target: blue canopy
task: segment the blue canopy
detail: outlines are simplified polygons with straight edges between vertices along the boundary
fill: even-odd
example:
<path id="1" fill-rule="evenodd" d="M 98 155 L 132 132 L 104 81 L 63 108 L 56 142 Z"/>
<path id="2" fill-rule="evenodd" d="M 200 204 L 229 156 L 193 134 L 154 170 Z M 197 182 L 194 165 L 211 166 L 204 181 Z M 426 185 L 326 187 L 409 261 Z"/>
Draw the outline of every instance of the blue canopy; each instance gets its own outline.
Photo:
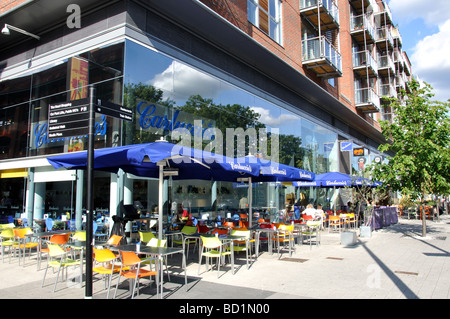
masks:
<path id="1" fill-rule="evenodd" d="M 100 170 L 118 173 L 119 168 L 128 173 L 140 176 L 159 178 L 159 200 L 158 204 L 159 212 L 159 239 L 162 238 L 163 179 L 167 171 L 175 169 L 170 175 L 174 179 L 193 179 L 235 181 L 240 177 L 247 177 L 258 176 L 260 171 L 260 165 L 256 163 L 238 163 L 236 159 L 200 150 L 182 146 L 162 141 L 157 142 L 94 150 L 94 170 Z M 57 169 L 63 167 L 70 169 L 87 169 L 87 151 L 51 157 L 47 159 L 52 166 Z"/>
<path id="2" fill-rule="evenodd" d="M 235 159 L 238 163 L 251 164 L 256 164 L 260 166 L 260 173 L 258 176 L 252 177 L 252 182 L 269 182 L 276 181 L 281 182 L 294 181 L 298 181 L 302 180 L 307 181 L 314 181 L 315 174 L 311 172 L 291 166 L 272 161 L 266 160 L 253 156 L 247 156 Z"/>
<path id="3" fill-rule="evenodd" d="M 325 173 L 316 175 L 315 181 L 319 183 L 321 187 L 340 187 L 351 186 L 352 184 L 352 177 L 346 174 L 337 172 L 327 172 L 329 173 Z"/>
<path id="4" fill-rule="evenodd" d="M 255 163 L 238 163 L 235 159 L 213 153 L 165 142 L 158 141 L 158 142 L 100 149 L 94 151 L 94 170 L 99 170 L 117 173 L 119 169 L 138 176 L 159 178 L 159 164 L 169 169 L 177 169 L 178 175 L 172 175 L 173 179 L 195 179 L 229 181 L 236 181 L 236 178 L 250 176 L 259 176 L 260 166 Z M 49 162 L 56 169 L 63 167 L 70 169 L 86 169 L 87 165 L 87 151 L 71 153 L 47 158 Z"/>
<path id="5" fill-rule="evenodd" d="M 294 183 L 293 181 L 293 186 L 298 187 L 316 187 L 320 186 L 320 183 L 316 181 L 295 181 Z"/>

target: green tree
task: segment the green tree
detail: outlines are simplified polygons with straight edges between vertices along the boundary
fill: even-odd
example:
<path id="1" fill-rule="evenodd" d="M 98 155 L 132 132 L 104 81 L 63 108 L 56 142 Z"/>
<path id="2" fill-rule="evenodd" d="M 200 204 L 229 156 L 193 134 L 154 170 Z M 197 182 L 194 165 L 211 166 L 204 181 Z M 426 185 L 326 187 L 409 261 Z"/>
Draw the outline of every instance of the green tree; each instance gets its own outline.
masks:
<path id="1" fill-rule="evenodd" d="M 390 99 L 393 116 L 392 121 L 380 121 L 383 134 L 388 142 L 379 147 L 380 152 L 393 154 L 388 159 L 388 163 L 379 163 L 372 168 L 374 179 L 383 181 L 385 185 L 389 185 L 393 191 L 400 191 L 414 199 L 419 199 L 423 203 L 425 196 L 430 194 L 441 195 L 449 194 L 450 180 L 449 174 L 450 170 L 450 124 L 449 111 L 450 103 L 430 100 L 434 96 L 431 86 L 426 83 L 422 86 L 414 80 L 409 83 L 410 92 L 402 91 L 399 97 Z M 426 236 L 426 219 L 423 218 L 422 236 Z"/>

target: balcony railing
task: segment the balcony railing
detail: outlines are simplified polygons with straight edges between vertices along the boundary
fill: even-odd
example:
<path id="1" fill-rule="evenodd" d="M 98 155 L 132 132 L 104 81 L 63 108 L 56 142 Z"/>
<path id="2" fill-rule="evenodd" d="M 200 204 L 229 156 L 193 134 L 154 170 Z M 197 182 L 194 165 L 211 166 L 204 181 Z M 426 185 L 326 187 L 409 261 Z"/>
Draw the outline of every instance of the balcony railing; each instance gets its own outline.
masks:
<path id="1" fill-rule="evenodd" d="M 326 10 L 331 17 L 339 24 L 339 12 L 337 4 L 332 0 L 300 0 L 300 10 L 313 7 L 321 6 L 326 9 Z"/>
<path id="2" fill-rule="evenodd" d="M 375 38 L 377 42 L 385 41 L 387 40 L 391 47 L 392 45 L 393 47 L 394 41 L 392 35 L 389 29 L 385 27 L 381 27 L 383 28 L 378 28 L 376 31 L 376 38 Z"/>
<path id="3" fill-rule="evenodd" d="M 381 84 L 380 87 L 380 96 L 389 97 L 397 97 L 397 92 L 393 83 L 388 83 L 390 84 Z"/>
<path id="4" fill-rule="evenodd" d="M 320 36 L 322 37 L 318 37 L 302 40 L 302 54 L 303 52 L 302 61 L 307 62 L 313 60 L 324 59 L 340 72 L 342 72 L 342 63 L 340 54 L 325 36 Z"/>
<path id="5" fill-rule="evenodd" d="M 355 99 L 356 107 L 361 108 L 363 112 L 379 112 L 380 108 L 380 99 L 378 95 L 376 93 L 373 88 L 359 88 L 361 89 L 356 89 L 355 94 Z"/>
<path id="6" fill-rule="evenodd" d="M 372 38 L 372 39 L 376 39 L 375 28 L 369 18 L 365 15 L 360 15 L 356 16 L 352 16 L 351 19 L 350 31 L 352 32 L 356 32 L 362 30 L 366 30 Z"/>
<path id="7" fill-rule="evenodd" d="M 395 71 L 395 66 L 393 60 L 390 55 L 383 55 L 385 56 L 380 56 L 378 59 L 378 69 L 383 69 L 388 68 L 392 70 L 393 71 Z"/>
<path id="8" fill-rule="evenodd" d="M 372 68 L 372 69 L 375 74 L 378 70 L 378 65 L 374 58 L 372 56 L 369 51 L 365 50 L 353 53 L 353 67 L 356 68 L 367 67 Z"/>

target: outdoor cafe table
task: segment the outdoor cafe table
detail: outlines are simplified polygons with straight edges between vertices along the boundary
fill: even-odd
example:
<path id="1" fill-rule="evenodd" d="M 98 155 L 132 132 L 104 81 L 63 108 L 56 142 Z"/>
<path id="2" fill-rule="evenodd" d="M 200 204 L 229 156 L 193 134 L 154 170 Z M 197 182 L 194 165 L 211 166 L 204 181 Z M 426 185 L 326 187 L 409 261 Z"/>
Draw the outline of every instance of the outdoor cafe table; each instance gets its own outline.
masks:
<path id="1" fill-rule="evenodd" d="M 282 230 L 270 228 L 262 228 L 258 226 L 250 228 L 249 229 L 250 231 L 255 232 L 256 236 L 256 248 L 255 252 L 257 258 L 259 254 L 259 245 L 260 237 L 261 233 L 266 233 L 268 238 L 268 251 L 272 256 L 273 252 L 272 244 L 273 238 Z M 299 242 L 302 243 L 301 236 L 302 232 L 302 228 L 307 227 L 307 225 L 305 224 L 298 223 L 294 223 L 294 232 L 299 234 Z"/>
<path id="2" fill-rule="evenodd" d="M 179 253 L 183 254 L 182 263 L 182 267 L 184 268 L 185 276 L 185 285 L 187 288 L 187 283 L 186 262 L 185 258 L 184 249 L 180 248 L 166 247 L 153 247 L 142 245 L 130 244 L 126 244 L 128 245 L 112 246 L 109 248 L 112 250 L 117 250 L 130 252 L 134 252 L 140 254 L 144 254 L 152 256 L 157 257 L 159 264 L 157 265 L 159 274 L 160 276 L 159 281 L 161 285 L 161 290 L 160 297 L 162 300 L 163 288 L 163 261 L 164 257 L 165 257 Z"/>

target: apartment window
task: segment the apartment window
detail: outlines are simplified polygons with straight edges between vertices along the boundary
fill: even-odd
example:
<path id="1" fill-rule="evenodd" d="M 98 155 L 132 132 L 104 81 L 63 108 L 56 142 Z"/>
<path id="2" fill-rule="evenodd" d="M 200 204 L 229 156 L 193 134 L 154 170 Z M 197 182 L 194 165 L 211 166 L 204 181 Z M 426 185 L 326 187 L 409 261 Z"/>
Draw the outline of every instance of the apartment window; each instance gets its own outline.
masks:
<path id="1" fill-rule="evenodd" d="M 264 32 L 268 35 L 275 41 L 280 44 L 282 44 L 281 29 L 281 0 L 247 0 L 247 4 L 248 20 L 253 24 Z"/>

